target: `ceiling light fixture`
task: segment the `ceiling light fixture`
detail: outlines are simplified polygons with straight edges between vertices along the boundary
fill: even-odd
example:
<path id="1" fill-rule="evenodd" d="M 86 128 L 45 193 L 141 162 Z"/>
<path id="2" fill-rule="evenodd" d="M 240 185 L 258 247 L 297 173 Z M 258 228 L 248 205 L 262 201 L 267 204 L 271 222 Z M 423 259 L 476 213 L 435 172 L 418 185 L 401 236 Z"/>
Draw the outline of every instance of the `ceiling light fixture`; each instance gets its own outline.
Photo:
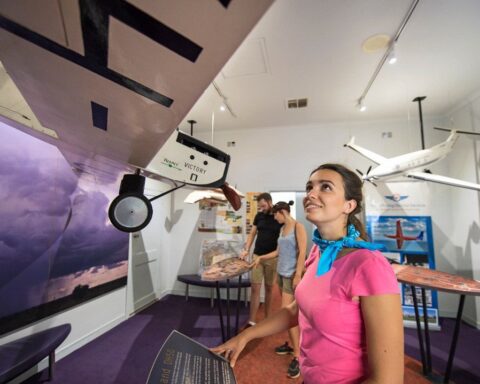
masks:
<path id="1" fill-rule="evenodd" d="M 216 81 L 212 81 L 212 85 L 216 91 L 219 96 L 222 100 L 224 108 L 228 110 L 232 116 L 236 118 L 237 117 L 235 113 L 233 111 L 229 103 L 228 102 L 227 98 L 223 93 L 219 87 L 215 82 Z M 221 107 L 219 108 L 223 111 L 221 108 Z"/>
<path id="2" fill-rule="evenodd" d="M 413 0 L 410 6 L 396 33 L 394 37 L 391 41 L 387 49 L 379 63 L 376 68 L 367 85 L 365 89 L 361 95 L 358 100 L 358 105 L 363 104 L 364 100 L 380 71 L 394 49 L 395 45 L 409 20 L 415 9 L 418 4 L 419 0 Z M 363 109 L 359 108 L 361 111 Z"/>
<path id="3" fill-rule="evenodd" d="M 226 108 L 224 104 L 221 104 L 219 108 L 221 112 L 223 112 L 227 109 Z"/>
<path id="4" fill-rule="evenodd" d="M 397 62 L 397 58 L 395 48 L 395 44 L 392 44 L 390 50 L 389 54 L 388 55 L 388 64 L 395 64 Z"/>
<path id="5" fill-rule="evenodd" d="M 358 100 L 357 105 L 357 109 L 361 112 L 367 111 L 366 110 L 367 108 L 365 104 L 364 103 L 362 98 L 361 98 L 359 99 Z"/>

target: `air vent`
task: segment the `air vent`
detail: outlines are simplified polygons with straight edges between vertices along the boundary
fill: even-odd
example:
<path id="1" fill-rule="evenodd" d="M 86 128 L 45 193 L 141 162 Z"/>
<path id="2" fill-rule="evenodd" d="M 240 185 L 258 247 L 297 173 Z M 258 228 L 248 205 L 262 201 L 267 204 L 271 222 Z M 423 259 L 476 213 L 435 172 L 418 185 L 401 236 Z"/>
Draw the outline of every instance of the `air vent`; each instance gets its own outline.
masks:
<path id="1" fill-rule="evenodd" d="M 286 101 L 287 109 L 295 109 L 304 108 L 308 106 L 308 99 L 306 98 L 301 98 L 299 99 L 289 99 Z"/>

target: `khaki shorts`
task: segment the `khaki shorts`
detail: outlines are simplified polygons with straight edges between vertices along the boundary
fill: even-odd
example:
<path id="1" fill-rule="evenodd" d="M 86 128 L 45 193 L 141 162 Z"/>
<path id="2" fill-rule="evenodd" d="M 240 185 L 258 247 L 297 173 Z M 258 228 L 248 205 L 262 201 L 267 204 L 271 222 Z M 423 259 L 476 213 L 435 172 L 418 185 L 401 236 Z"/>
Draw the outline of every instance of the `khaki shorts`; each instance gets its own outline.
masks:
<path id="1" fill-rule="evenodd" d="M 265 285 L 272 286 L 275 282 L 277 266 L 277 261 L 278 257 L 263 261 L 259 263 L 258 267 L 252 269 L 251 278 L 251 283 L 261 284 L 264 279 L 265 281 Z M 253 254 L 253 261 L 259 256 Z"/>
<path id="2" fill-rule="evenodd" d="M 281 290 L 281 291 L 286 293 L 292 295 L 294 294 L 293 285 L 293 280 L 292 276 L 291 278 L 284 277 L 278 274 L 277 277 L 277 283 Z"/>

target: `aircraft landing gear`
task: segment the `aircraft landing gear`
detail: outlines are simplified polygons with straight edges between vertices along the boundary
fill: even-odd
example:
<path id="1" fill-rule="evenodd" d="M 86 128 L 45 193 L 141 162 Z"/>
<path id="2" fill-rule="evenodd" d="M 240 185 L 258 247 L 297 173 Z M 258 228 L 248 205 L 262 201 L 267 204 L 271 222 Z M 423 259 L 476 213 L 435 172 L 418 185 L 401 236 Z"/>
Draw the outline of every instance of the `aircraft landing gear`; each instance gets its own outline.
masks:
<path id="1" fill-rule="evenodd" d="M 184 186 L 185 184 L 180 185 L 159 195 L 149 199 L 144 196 L 145 177 L 140 174 L 140 170 L 137 170 L 135 174 L 125 174 L 120 185 L 119 195 L 114 199 L 110 205 L 108 213 L 109 218 L 114 227 L 121 231 L 130 233 L 139 231 L 146 227 L 152 219 L 153 211 L 151 202 L 156 199 Z"/>
<path id="2" fill-rule="evenodd" d="M 111 222 L 118 230 L 125 232 L 134 232 L 139 231 L 148 225 L 152 217 L 153 213 L 152 204 L 143 194 L 133 193 L 124 193 L 116 197 L 112 202 L 109 208 L 108 214 Z"/>

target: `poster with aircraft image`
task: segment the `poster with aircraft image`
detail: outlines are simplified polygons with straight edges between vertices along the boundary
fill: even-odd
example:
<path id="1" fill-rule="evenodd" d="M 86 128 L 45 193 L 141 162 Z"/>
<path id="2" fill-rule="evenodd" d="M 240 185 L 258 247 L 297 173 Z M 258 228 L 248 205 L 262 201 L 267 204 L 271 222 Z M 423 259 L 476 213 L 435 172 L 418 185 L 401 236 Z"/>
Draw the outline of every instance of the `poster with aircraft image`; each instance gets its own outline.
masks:
<path id="1" fill-rule="evenodd" d="M 406 264 L 426 268 L 435 269 L 435 263 L 431 216 L 367 216 L 367 231 L 371 241 L 384 245 L 388 255 L 397 254 L 397 260 L 402 264 Z M 415 326 L 415 320 L 411 315 L 413 308 L 413 301 L 412 290 L 410 286 L 406 284 L 401 284 L 402 300 L 405 325 L 411 326 Z M 434 329 L 439 328 L 437 292 L 426 289 L 426 299 L 429 325 Z M 419 307 L 421 308 L 423 304 L 422 299 L 422 293 L 420 288 L 416 288 L 416 294 Z"/>

